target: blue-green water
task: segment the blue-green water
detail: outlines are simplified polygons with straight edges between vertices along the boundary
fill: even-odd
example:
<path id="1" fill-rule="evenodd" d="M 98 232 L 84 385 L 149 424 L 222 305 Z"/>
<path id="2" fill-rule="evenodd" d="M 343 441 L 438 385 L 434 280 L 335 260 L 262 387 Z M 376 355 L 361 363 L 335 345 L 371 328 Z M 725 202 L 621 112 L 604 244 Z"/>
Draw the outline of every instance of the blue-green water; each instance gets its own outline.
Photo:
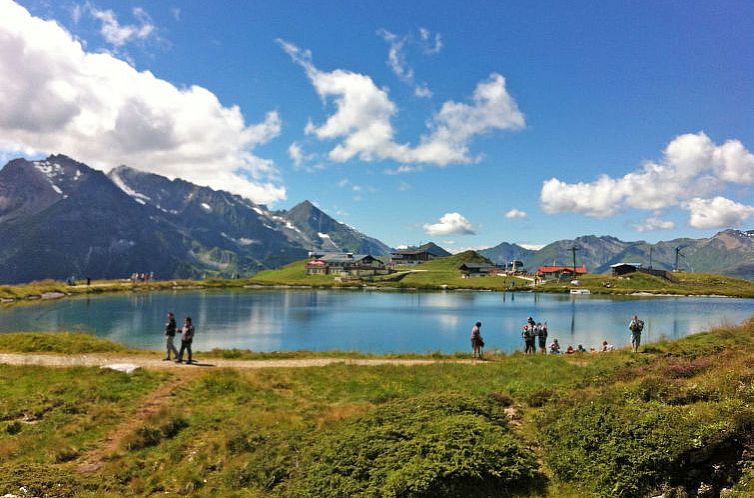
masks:
<path id="1" fill-rule="evenodd" d="M 188 315 L 193 317 L 197 330 L 194 349 L 243 348 L 259 351 L 311 350 L 344 350 L 380 353 L 395 352 L 465 351 L 469 349 L 469 332 L 474 322 L 481 321 L 486 347 L 509 351 L 523 348 L 519 330 L 528 316 L 549 324 L 550 340 L 557 337 L 564 349 L 570 344 L 596 348 L 604 339 L 617 346 L 629 345 L 630 335 L 627 326 L 632 314 L 637 313 L 646 323 L 643 339 L 647 343 L 662 337 L 677 338 L 725 323 L 738 323 L 754 315 L 754 300 L 725 298 L 658 297 L 625 298 L 521 293 L 469 292 L 406 292 L 295 290 L 251 290 L 214 292 L 174 292 L 68 299 L 31 305 L 0 307 L 0 332 L 24 330 L 82 330 L 137 348 L 161 349 L 165 311 L 174 311 L 179 320 Z"/>

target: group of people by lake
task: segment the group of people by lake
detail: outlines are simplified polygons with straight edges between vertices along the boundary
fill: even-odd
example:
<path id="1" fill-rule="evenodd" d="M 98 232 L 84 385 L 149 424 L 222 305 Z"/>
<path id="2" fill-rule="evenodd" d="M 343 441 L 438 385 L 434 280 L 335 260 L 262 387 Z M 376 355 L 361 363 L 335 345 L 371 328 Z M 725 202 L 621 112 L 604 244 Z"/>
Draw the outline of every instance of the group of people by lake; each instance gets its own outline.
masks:
<path id="1" fill-rule="evenodd" d="M 548 352 L 547 342 L 548 334 L 547 322 L 536 322 L 530 315 L 522 328 L 521 336 L 524 342 L 524 354 L 535 354 L 537 345 L 540 353 L 544 354 Z M 549 346 L 549 354 L 574 354 L 592 352 L 610 352 L 616 348 L 605 339 L 599 349 L 592 347 L 588 350 L 580 343 L 576 348 L 569 344 L 564 352 L 556 337 Z M 632 352 L 638 352 L 641 342 L 641 335 L 645 323 L 633 314 L 628 327 L 631 333 Z M 476 322 L 472 328 L 470 338 L 473 358 L 481 358 L 481 353 L 484 346 L 484 341 L 481 334 L 482 322 Z"/>
<path id="2" fill-rule="evenodd" d="M 185 317 L 183 327 L 178 329 L 174 314 L 173 312 L 167 312 L 167 320 L 164 330 L 164 334 L 166 341 L 166 356 L 162 361 L 171 361 L 171 353 L 173 353 L 176 363 L 183 363 L 184 352 L 187 352 L 188 357 L 186 363 L 190 365 L 193 361 L 191 348 L 195 332 L 194 325 L 190 316 Z M 176 349 L 174 342 L 175 336 L 180 331 L 180 338 L 181 342 L 180 351 Z"/>
<path id="3" fill-rule="evenodd" d="M 135 272 L 130 275 L 129 280 L 133 283 L 141 282 L 146 283 L 151 282 L 154 278 L 154 273 L 150 272 L 146 273 L 142 272 L 141 273 Z"/>
<path id="4" fill-rule="evenodd" d="M 192 354 L 192 344 L 195 333 L 195 329 L 191 316 L 186 316 L 182 327 L 178 329 L 174 313 L 168 311 L 164 331 L 166 356 L 162 361 L 172 361 L 171 352 L 176 363 L 183 363 L 184 352 L 188 355 L 186 363 L 190 365 L 193 361 Z M 525 347 L 524 354 L 535 354 L 537 345 L 541 354 L 546 354 L 548 350 L 547 345 L 548 330 L 547 323 L 536 322 L 530 315 L 522 328 L 522 337 Z M 478 321 L 472 328 L 470 337 L 473 358 L 481 358 L 483 348 L 485 344 L 481 334 L 482 323 Z M 628 327 L 632 335 L 631 343 L 634 352 L 638 352 L 640 345 L 644 322 L 634 314 Z M 570 344 L 563 352 L 556 337 L 549 346 L 549 354 L 574 354 L 599 351 L 595 348 L 591 348 L 587 351 L 581 343 L 575 348 Z M 614 350 L 614 346 L 605 341 L 601 345 L 600 352 L 609 352 Z M 180 334 L 181 345 L 179 351 L 174 343 L 176 334 Z"/>

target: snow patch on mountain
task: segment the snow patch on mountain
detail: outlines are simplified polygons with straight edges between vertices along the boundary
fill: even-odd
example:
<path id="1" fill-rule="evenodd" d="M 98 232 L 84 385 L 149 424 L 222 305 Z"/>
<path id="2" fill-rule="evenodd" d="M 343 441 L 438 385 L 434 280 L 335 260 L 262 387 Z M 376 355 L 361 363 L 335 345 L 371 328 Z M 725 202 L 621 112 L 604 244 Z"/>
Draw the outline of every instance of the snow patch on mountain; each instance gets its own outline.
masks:
<path id="1" fill-rule="evenodd" d="M 114 169 L 111 173 L 110 177 L 114 184 L 137 202 L 143 205 L 145 205 L 147 201 L 151 201 L 151 198 L 141 193 L 137 192 L 130 188 L 118 174 Z"/>
<path id="2" fill-rule="evenodd" d="M 56 182 L 55 179 L 63 175 L 64 173 L 62 166 L 57 163 L 51 163 L 45 160 L 46 161 L 36 161 L 32 163 L 36 169 L 45 175 L 53 190 L 57 193 L 66 197 L 63 192 Z"/>

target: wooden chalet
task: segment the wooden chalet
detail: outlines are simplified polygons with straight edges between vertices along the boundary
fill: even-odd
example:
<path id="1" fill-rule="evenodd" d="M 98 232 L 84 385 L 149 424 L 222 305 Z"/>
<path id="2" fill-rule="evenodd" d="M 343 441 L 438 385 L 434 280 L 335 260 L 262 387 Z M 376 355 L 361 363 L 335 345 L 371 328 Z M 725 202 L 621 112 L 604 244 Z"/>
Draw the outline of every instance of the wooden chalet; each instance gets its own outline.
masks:
<path id="1" fill-rule="evenodd" d="M 359 277 L 364 276 L 370 276 L 389 273 L 390 271 L 385 262 L 378 258 L 371 255 L 355 255 L 351 253 L 321 253 L 309 261 L 306 266 L 307 275 L 327 275 Z"/>
<path id="2" fill-rule="evenodd" d="M 391 253 L 391 263 L 398 264 L 410 265 L 417 264 L 432 260 L 437 258 L 450 256 L 451 253 L 431 242 L 417 247 L 412 247 L 405 249 L 396 250 Z"/>
<path id="3" fill-rule="evenodd" d="M 580 275 L 587 274 L 586 267 L 583 265 L 574 269 L 574 266 L 553 265 L 549 266 L 540 266 L 535 276 L 545 279 L 551 278 L 572 277 Z"/>
<path id="4" fill-rule="evenodd" d="M 637 272 L 642 267 L 641 263 L 627 263 L 623 262 L 610 265 L 611 269 L 611 273 L 613 277 L 616 277 L 631 273 Z"/>
<path id="5" fill-rule="evenodd" d="M 494 268 L 492 265 L 484 263 L 464 263 L 459 266 L 463 278 L 468 278 L 477 277 L 488 276 Z"/>

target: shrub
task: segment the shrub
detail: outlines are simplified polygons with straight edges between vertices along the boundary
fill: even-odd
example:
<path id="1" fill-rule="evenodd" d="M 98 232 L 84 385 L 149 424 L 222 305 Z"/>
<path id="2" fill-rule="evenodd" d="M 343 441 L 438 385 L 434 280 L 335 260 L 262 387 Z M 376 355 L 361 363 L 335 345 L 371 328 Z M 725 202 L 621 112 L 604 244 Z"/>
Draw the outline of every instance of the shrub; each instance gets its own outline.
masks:
<path id="1" fill-rule="evenodd" d="M 182 429 L 188 426 L 187 420 L 181 416 L 177 416 L 163 410 L 153 418 L 159 421 L 156 423 L 148 423 L 137 428 L 135 432 L 125 439 L 124 444 L 125 448 L 130 451 L 134 451 L 149 447 L 158 445 L 161 441 L 175 437 Z"/>
<path id="2" fill-rule="evenodd" d="M 504 407 L 510 407 L 514 402 L 513 398 L 508 394 L 496 392 L 492 392 L 489 396 L 492 400 Z"/>
<path id="3" fill-rule="evenodd" d="M 708 369 L 713 365 L 713 361 L 709 358 L 702 357 L 686 361 L 678 361 L 669 363 L 665 369 L 665 373 L 668 377 L 675 378 L 690 378 Z"/>
<path id="4" fill-rule="evenodd" d="M 389 402 L 364 415 L 336 423 L 313 435 L 282 494 L 290 496 L 357 496 L 410 497 L 479 496 L 502 495 L 517 490 L 532 490 L 544 479 L 539 475 L 535 456 L 510 433 L 500 404 L 489 399 L 481 400 L 455 395 L 434 395 Z"/>
<path id="5" fill-rule="evenodd" d="M 5 428 L 5 432 L 10 435 L 14 435 L 19 433 L 22 429 L 22 424 L 20 421 L 16 420 L 7 424 Z"/>
<path id="6" fill-rule="evenodd" d="M 604 497 L 624 497 L 645 496 L 651 491 L 680 486 L 688 490 L 696 490 L 702 481 L 717 480 L 716 487 L 726 482 L 737 473 L 736 467 L 752 424 L 752 416 L 748 410 L 747 415 L 737 412 L 712 414 L 713 423 L 706 423 L 704 418 L 678 406 L 667 406 L 656 403 L 624 402 L 603 399 L 577 405 L 550 407 L 537 418 L 544 429 L 540 435 L 545 451 L 545 458 L 560 480 L 579 483 Z"/>

